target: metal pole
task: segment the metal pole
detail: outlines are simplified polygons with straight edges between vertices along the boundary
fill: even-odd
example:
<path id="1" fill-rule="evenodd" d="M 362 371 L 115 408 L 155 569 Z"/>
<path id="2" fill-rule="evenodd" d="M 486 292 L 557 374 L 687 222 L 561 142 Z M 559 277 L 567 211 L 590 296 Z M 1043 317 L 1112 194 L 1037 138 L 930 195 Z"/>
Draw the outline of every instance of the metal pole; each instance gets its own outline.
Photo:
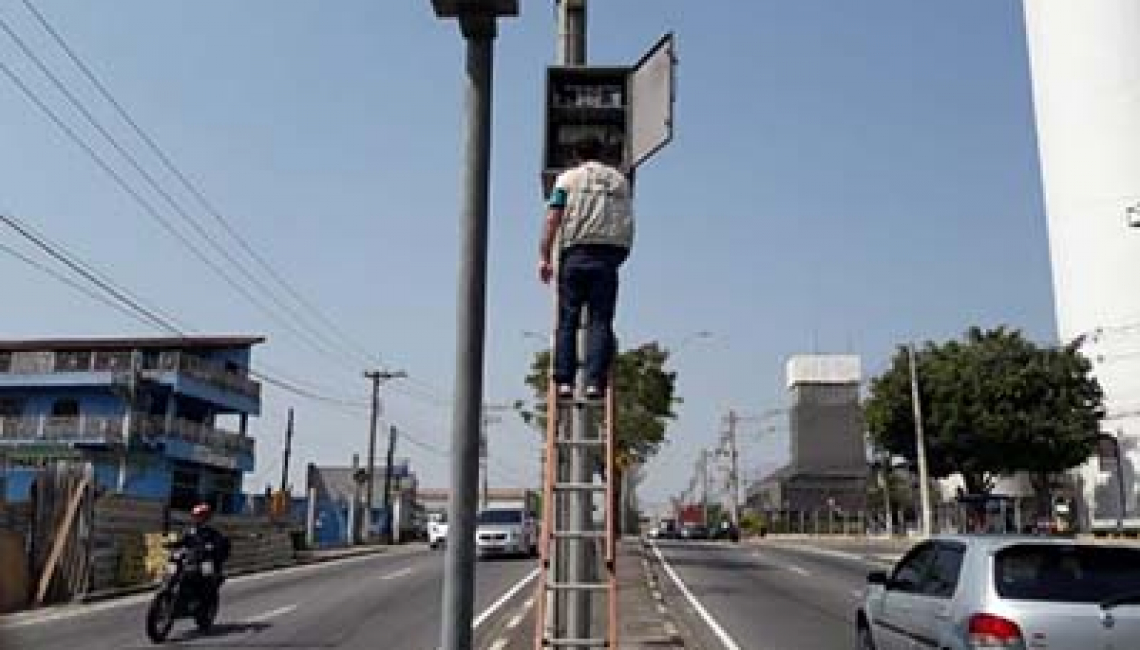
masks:
<path id="1" fill-rule="evenodd" d="M 907 349 L 908 353 L 916 440 L 916 459 L 918 467 L 921 508 L 921 531 L 924 538 L 932 534 L 931 504 L 924 432 L 916 362 L 916 355 L 913 344 L 908 344 Z"/>
<path id="2" fill-rule="evenodd" d="M 449 540 L 446 549 L 442 628 L 442 650 L 471 650 L 473 643 L 475 532 L 479 462 L 479 439 L 482 402 L 486 298 L 489 178 L 490 174 L 493 43 L 496 32 L 495 15 L 489 11 L 461 16 L 460 25 L 466 41 L 466 87 L 467 135 L 463 190 L 464 199 L 457 307 L 457 325 L 455 399 L 453 406 Z"/>
<path id="3" fill-rule="evenodd" d="M 891 484 L 890 465 L 891 461 L 889 454 L 883 457 L 883 461 L 882 471 L 885 517 L 885 523 L 888 537 L 893 536 L 893 519 L 891 507 Z"/>
<path id="4" fill-rule="evenodd" d="M 360 499 L 360 483 L 357 478 L 357 474 L 359 469 L 359 454 L 353 454 L 352 461 L 352 479 L 353 483 L 352 498 L 349 508 L 348 517 L 348 542 L 349 546 L 356 545 L 359 540 L 359 520 L 358 511 Z"/>
<path id="5" fill-rule="evenodd" d="M 383 505 L 384 510 L 386 537 L 387 544 L 391 544 L 395 538 L 395 534 L 393 528 L 392 503 L 391 492 L 394 455 L 397 438 L 397 428 L 394 426 L 390 426 L 389 437 L 389 443 L 386 458 L 386 468 L 384 480 Z"/>
<path id="6" fill-rule="evenodd" d="M 556 62 L 561 65 L 586 65 L 586 0 L 556 0 L 557 43 Z M 589 592 L 577 591 L 555 598 L 555 621 L 565 623 L 568 634 L 578 638 L 588 638 L 591 621 Z M 592 493 L 579 492 L 568 494 L 559 506 L 566 509 L 557 516 L 561 529 L 566 530 L 569 521 L 575 529 L 586 530 L 592 510 Z M 583 582 L 587 579 L 588 546 L 583 539 L 569 539 L 565 546 L 567 552 L 564 558 L 555 557 L 556 567 L 565 569 L 564 577 L 573 582 Z M 583 483 L 590 482 L 591 474 L 585 448 L 574 444 L 570 450 L 570 465 L 567 469 L 572 481 Z M 581 441 L 587 437 L 586 413 L 577 407 L 573 413 L 571 440 Z M 579 372 L 577 378 L 579 396 L 583 394 L 584 375 L 585 331 L 580 322 L 578 335 Z M 583 310 L 583 321 L 587 317 Z"/>
<path id="7" fill-rule="evenodd" d="M 708 461 L 709 461 L 709 453 L 707 449 L 701 449 L 701 470 L 702 492 L 702 510 L 703 524 L 707 529 L 709 526 L 709 485 L 710 481 Z"/>

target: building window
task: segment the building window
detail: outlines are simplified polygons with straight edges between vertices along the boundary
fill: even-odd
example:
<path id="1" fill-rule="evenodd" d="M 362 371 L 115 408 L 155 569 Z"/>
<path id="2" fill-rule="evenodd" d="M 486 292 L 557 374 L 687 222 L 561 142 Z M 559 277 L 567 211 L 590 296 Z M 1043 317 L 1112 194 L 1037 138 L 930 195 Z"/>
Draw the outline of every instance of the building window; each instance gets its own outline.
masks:
<path id="1" fill-rule="evenodd" d="M 12 353 L 9 351 L 0 351 L 0 373 L 10 373 L 12 365 Z"/>
<path id="2" fill-rule="evenodd" d="M 55 351 L 54 368 L 55 372 L 85 372 L 91 369 L 92 354 L 90 351 L 74 350 Z"/>
<path id="3" fill-rule="evenodd" d="M 189 510 L 200 501 L 199 487 L 200 473 L 191 469 L 175 468 L 172 473 L 172 478 L 170 500 L 170 507 L 175 510 Z"/>
<path id="4" fill-rule="evenodd" d="M 5 398 L 0 400 L 0 418 L 7 417 L 18 417 L 23 415 L 24 405 L 24 400 L 17 398 Z"/>
<path id="5" fill-rule="evenodd" d="M 95 353 L 94 362 L 94 367 L 95 371 L 110 372 L 126 371 L 130 369 L 131 363 L 131 351 L 100 351 Z"/>
<path id="6" fill-rule="evenodd" d="M 62 398 L 55 401 L 52 407 L 51 413 L 51 417 L 58 418 L 70 418 L 79 416 L 80 408 L 78 400 L 71 398 Z"/>

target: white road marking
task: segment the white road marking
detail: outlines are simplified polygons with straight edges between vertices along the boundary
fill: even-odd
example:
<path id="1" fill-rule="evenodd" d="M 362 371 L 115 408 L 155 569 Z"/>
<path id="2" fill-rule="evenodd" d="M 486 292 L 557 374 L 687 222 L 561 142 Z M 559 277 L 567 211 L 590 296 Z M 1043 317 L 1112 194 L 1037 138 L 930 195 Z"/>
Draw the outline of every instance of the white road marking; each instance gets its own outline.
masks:
<path id="1" fill-rule="evenodd" d="M 655 554 L 670 577 L 695 610 L 720 641 L 726 650 L 742 650 L 739 646 L 709 613 L 685 585 L 671 565 L 667 562 L 656 543 L 651 543 Z"/>
<path id="2" fill-rule="evenodd" d="M 808 577 L 811 576 L 811 572 L 799 566 L 795 565 L 787 565 L 787 569 L 802 576 Z"/>
<path id="3" fill-rule="evenodd" d="M 292 612 L 297 609 L 297 604 L 284 606 L 246 619 L 250 622 L 263 622 Z"/>
<path id="4" fill-rule="evenodd" d="M 852 589 L 850 593 L 851 593 L 851 595 L 857 598 L 862 599 L 864 595 L 864 594 L 863 590 L 859 589 Z"/>
<path id="5" fill-rule="evenodd" d="M 508 640 L 504 638 L 499 638 L 490 646 L 490 650 L 503 650 L 508 644 Z"/>
<path id="6" fill-rule="evenodd" d="M 497 600 L 475 618 L 472 624 L 473 629 L 477 628 L 513 597 L 540 573 L 540 569 L 536 567 L 513 586 Z"/>
<path id="7" fill-rule="evenodd" d="M 389 580 L 398 578 L 410 575 L 414 570 L 410 567 L 405 567 L 405 568 L 392 572 L 382 576 L 380 580 Z"/>
<path id="8" fill-rule="evenodd" d="M 532 608 L 535 602 L 533 597 L 531 597 L 526 600 L 523 605 L 523 610 L 528 610 Z"/>
<path id="9" fill-rule="evenodd" d="M 525 615 L 522 611 L 513 617 L 506 625 L 507 629 L 513 629 L 517 627 L 521 623 Z"/>

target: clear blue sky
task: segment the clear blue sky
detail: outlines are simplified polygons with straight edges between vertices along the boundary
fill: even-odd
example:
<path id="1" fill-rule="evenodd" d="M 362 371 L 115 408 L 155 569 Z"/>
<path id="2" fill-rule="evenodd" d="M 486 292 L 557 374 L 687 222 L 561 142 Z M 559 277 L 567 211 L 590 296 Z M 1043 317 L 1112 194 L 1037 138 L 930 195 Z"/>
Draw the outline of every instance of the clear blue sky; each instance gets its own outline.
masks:
<path id="1" fill-rule="evenodd" d="M 627 345 L 654 339 L 675 347 L 701 329 L 715 336 L 691 341 L 675 357 L 683 403 L 669 443 L 649 468 L 642 498 L 654 502 L 684 487 L 699 448 L 712 444 L 726 408 L 752 413 L 784 405 L 783 367 L 788 355 L 815 352 L 858 353 L 870 373 L 881 370 L 895 343 L 910 338 L 945 338 L 974 325 L 1009 323 L 1047 340 L 1055 331 L 1020 3 L 1012 0 L 725 2 L 606 0 L 591 2 L 589 56 L 594 64 L 630 64 L 666 30 L 676 31 L 680 61 L 675 141 L 638 175 L 639 237 L 623 283 L 618 330 Z M 386 391 L 386 416 L 429 444 L 448 445 L 452 383 L 462 120 L 462 44 L 455 25 L 435 20 L 429 2 L 257 0 L 84 2 L 37 0 L 37 4 L 144 125 L 263 255 L 353 338 L 418 380 Z M 157 226 L 4 80 L 0 81 L 0 203 L 201 332 L 261 332 L 271 337 L 256 359 L 350 401 L 368 396 L 358 365 L 315 351 L 254 308 Z M 551 1 L 523 0 L 523 16 L 503 24 L 498 38 L 486 394 L 495 403 L 526 396 L 522 376 L 538 342 L 521 333 L 549 329 L 551 297 L 534 275 L 541 211 L 538 178 L 544 68 L 554 56 Z M 3 337 L 144 333 L 143 327 L 0 254 L 5 301 Z M 267 388 L 264 416 L 252 427 L 259 441 L 258 483 L 276 474 L 285 409 L 298 408 L 297 461 L 342 462 L 365 447 L 365 413 L 318 404 Z M 495 485 L 537 481 L 538 439 L 510 416 L 490 436 Z M 18 4 L 12 0 L 0 12 L 90 102 L 116 133 L 127 134 Z M 777 435 L 763 442 L 746 426 L 745 467 L 773 467 L 783 459 L 786 440 Z M 446 482 L 447 459 L 405 445 L 427 486 Z M 50 92 L 12 43 L 0 34 L 0 60 Z M 46 100 L 64 110 L 58 94 Z"/>

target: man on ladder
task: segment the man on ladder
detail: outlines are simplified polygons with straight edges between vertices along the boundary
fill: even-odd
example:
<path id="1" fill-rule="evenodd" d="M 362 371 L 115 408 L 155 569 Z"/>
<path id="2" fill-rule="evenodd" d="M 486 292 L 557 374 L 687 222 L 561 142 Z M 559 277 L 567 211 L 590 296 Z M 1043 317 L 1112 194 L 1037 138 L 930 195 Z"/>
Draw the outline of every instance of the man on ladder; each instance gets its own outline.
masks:
<path id="1" fill-rule="evenodd" d="M 579 142 L 575 151 L 576 165 L 558 176 L 550 197 L 540 251 L 539 274 L 543 283 L 549 283 L 557 271 L 557 319 L 552 376 L 559 399 L 571 398 L 577 362 L 576 333 L 583 307 L 588 308 L 587 345 L 585 359 L 586 399 L 601 399 L 605 393 L 609 367 L 617 351 L 612 326 L 616 308 L 619 268 L 628 256 L 634 232 L 630 183 L 623 173 L 603 160 L 603 144 L 591 135 Z"/>

